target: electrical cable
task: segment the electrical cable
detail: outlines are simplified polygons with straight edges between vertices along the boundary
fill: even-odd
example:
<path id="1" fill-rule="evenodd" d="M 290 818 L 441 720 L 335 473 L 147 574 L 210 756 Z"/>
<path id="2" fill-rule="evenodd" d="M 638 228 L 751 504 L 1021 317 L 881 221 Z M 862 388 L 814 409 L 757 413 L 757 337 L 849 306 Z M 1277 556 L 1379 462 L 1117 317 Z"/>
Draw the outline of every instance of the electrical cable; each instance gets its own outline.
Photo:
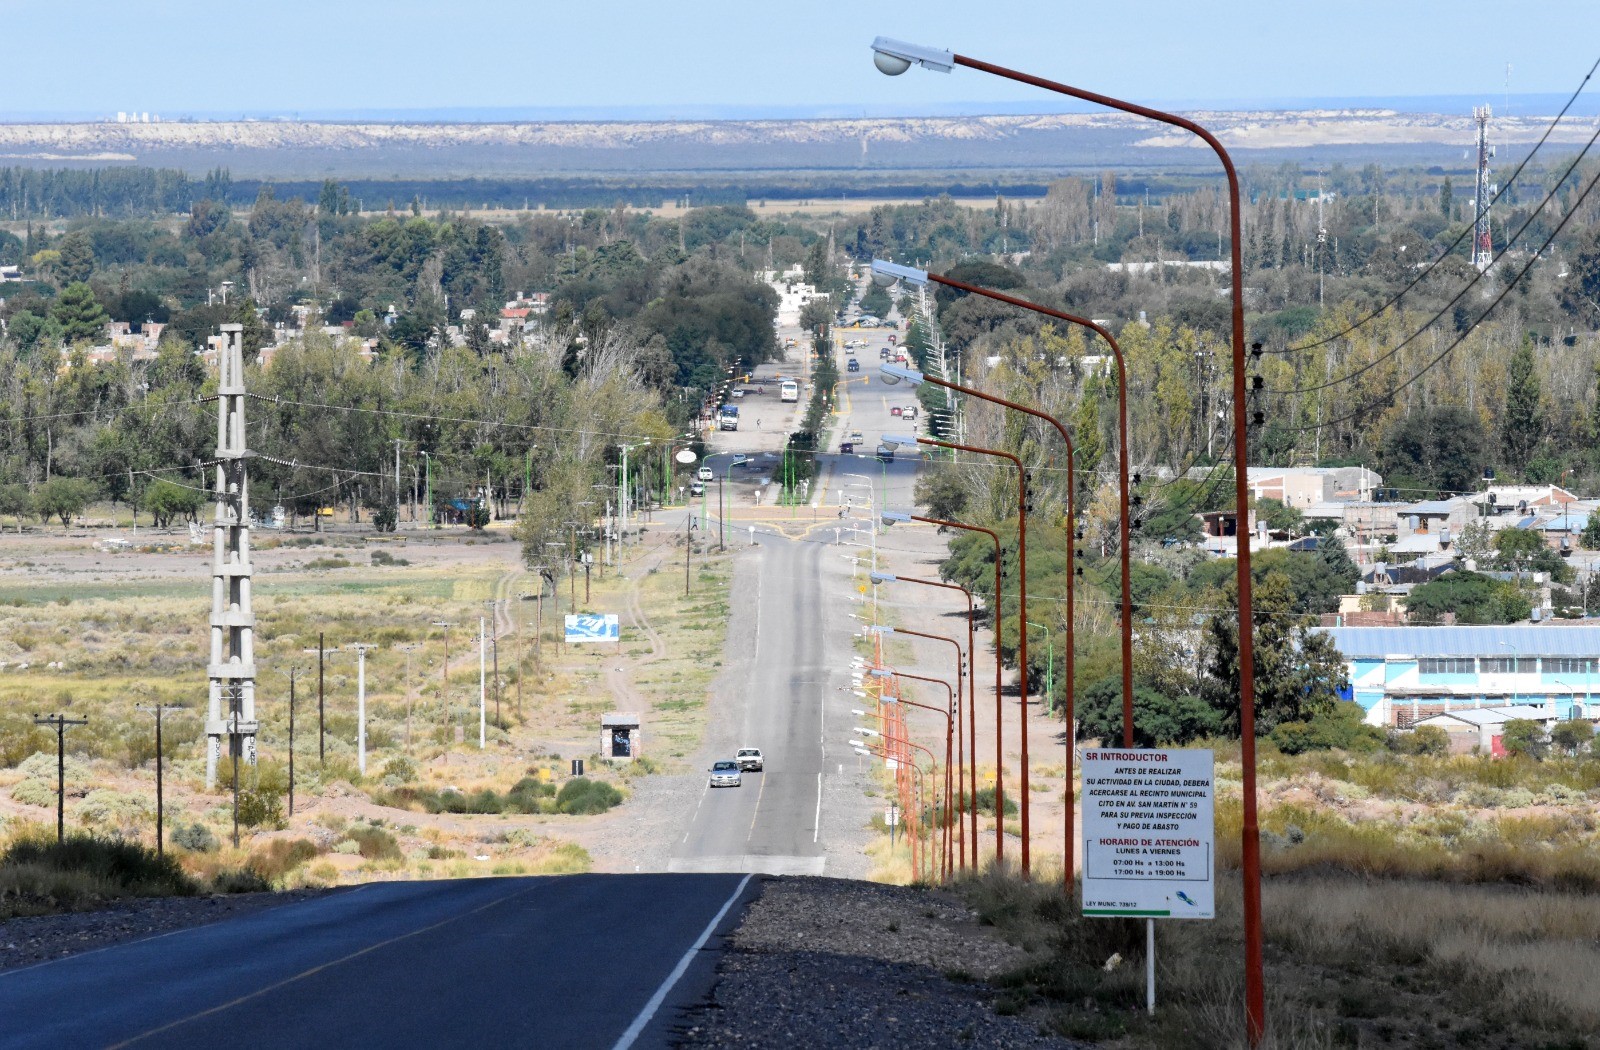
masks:
<path id="1" fill-rule="evenodd" d="M 1429 330 L 1487 275 L 1488 269 L 1478 272 L 1442 307 L 1418 329 L 1395 346 L 1345 375 L 1309 386 L 1284 389 L 1269 389 L 1265 393 L 1287 396 L 1317 392 L 1337 386 L 1357 378 L 1395 356 L 1414 340 Z M 1491 268 L 1511 251 L 1511 245 L 1541 213 L 1542 207 L 1532 211 L 1491 262 Z M 1558 182 L 1558 186 L 1564 183 L 1589 150 L 1600 138 L 1600 123 L 1596 130 Z M 1530 263 L 1537 260 L 1554 239 L 1553 233 L 1534 255 Z M 1579 205 L 1587 193 L 1586 189 L 1573 204 L 1568 214 Z"/>
<path id="2" fill-rule="evenodd" d="M 1392 402 L 1397 394 L 1416 382 L 1457 348 L 1518 284 L 1559 234 L 1577 213 L 1579 206 L 1600 181 L 1600 171 L 1596 172 L 1567 213 L 1525 265 L 1466 329 L 1442 351 L 1415 373 L 1389 390 L 1382 398 L 1367 403 L 1342 416 L 1320 423 L 1291 428 L 1284 428 L 1282 432 L 1287 434 L 1306 433 L 1352 421 L 1374 408 Z"/>
<path id="3" fill-rule="evenodd" d="M 1384 303 L 1342 330 L 1311 342 L 1278 350 L 1264 350 L 1271 354 L 1287 354 L 1313 349 L 1348 335 L 1381 315 L 1422 282 L 1441 263 L 1448 258 L 1475 227 L 1469 224 L 1445 248 L 1441 254 L 1431 261 L 1406 285 Z M 1596 61 L 1529 153 L 1525 156 L 1489 201 L 1491 207 L 1511 188 L 1522 171 L 1548 139 L 1600 66 L 1600 58 Z M 1549 201 L 1560 185 L 1560 181 L 1534 211 L 1536 215 Z"/>

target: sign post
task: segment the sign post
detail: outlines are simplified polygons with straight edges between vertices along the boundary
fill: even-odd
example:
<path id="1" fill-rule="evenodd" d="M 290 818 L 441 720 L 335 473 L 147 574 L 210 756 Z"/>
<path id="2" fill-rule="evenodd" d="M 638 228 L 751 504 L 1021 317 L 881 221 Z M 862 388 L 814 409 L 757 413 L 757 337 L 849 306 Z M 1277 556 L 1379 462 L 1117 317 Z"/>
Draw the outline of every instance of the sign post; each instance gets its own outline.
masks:
<path id="1" fill-rule="evenodd" d="M 1083 915 L 1093 917 L 1139 917 L 1147 919 L 1147 1009 L 1154 1011 L 1154 919 L 1212 919 L 1215 915 L 1214 872 L 1214 756 L 1211 750 L 1149 749 L 1091 749 L 1083 754 Z"/>
<path id="2" fill-rule="evenodd" d="M 569 614 L 564 617 L 564 639 L 567 644 L 590 643 L 620 642 L 620 626 L 617 614 Z"/>

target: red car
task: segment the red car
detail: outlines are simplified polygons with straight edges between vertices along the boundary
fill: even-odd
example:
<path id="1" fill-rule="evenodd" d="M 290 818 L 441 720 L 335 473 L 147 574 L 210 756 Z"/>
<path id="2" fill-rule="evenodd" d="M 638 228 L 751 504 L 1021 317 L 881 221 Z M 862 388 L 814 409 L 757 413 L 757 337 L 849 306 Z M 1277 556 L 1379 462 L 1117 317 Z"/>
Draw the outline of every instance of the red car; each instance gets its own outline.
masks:
<path id="1" fill-rule="evenodd" d="M 902 414 L 902 409 L 898 406 L 893 406 L 891 409 L 891 416 L 896 417 L 900 417 Z"/>

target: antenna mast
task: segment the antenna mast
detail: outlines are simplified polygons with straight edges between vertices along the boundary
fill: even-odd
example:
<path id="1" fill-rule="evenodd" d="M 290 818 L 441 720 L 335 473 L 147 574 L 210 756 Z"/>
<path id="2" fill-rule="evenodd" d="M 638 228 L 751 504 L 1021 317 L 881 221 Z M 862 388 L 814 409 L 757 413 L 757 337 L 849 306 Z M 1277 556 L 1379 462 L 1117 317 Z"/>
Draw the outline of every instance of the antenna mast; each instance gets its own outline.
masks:
<path id="1" fill-rule="evenodd" d="M 1472 111 L 1477 127 L 1477 158 L 1475 196 L 1475 224 L 1472 257 L 1472 263 L 1481 272 L 1486 272 L 1490 267 L 1493 255 L 1490 222 L 1490 201 L 1491 195 L 1489 161 L 1491 154 L 1488 142 L 1487 126 L 1492 112 L 1487 104 Z"/>

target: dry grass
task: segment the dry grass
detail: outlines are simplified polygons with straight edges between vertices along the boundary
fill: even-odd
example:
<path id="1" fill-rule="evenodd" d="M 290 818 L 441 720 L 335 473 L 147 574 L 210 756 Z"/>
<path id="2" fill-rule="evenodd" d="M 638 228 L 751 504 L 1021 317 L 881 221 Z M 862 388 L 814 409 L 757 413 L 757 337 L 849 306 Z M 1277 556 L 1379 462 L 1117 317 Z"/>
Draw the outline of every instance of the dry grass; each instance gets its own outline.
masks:
<path id="1" fill-rule="evenodd" d="M 1269 879 L 1264 888 L 1269 1047 L 1399 1046 L 1404 1047 L 1585 1047 L 1600 1045 L 1600 898 L 1565 892 L 1320 875 Z M 979 915 L 1033 953 L 1032 962 L 998 979 L 1003 1009 L 1035 1012 L 1047 1026 L 1065 1035 L 1101 1040 L 1111 1050 L 1228 1050 L 1243 1046 L 1242 944 L 1239 882 L 1234 876 L 1220 881 L 1216 921 L 1158 923 L 1158 1008 L 1154 1020 L 1143 1014 L 1144 925 L 1132 920 L 1084 919 L 1052 880 L 1027 882 L 993 871 L 961 885 Z"/>

